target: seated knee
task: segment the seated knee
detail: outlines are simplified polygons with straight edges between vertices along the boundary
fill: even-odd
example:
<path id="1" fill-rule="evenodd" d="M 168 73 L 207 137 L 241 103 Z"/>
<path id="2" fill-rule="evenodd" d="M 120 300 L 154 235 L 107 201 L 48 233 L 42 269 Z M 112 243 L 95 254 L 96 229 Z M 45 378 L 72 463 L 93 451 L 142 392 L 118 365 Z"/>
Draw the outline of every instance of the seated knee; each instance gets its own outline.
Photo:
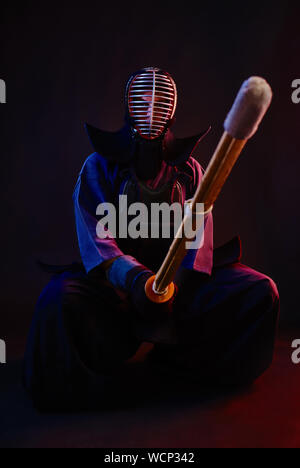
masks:
<path id="1" fill-rule="evenodd" d="M 50 282 L 46 285 L 39 298 L 37 304 L 39 308 L 47 306 L 50 304 L 61 304 L 62 302 L 66 303 L 71 293 L 75 291 L 75 278 L 71 275 L 67 273 L 62 273 L 53 277 Z"/>
<path id="2" fill-rule="evenodd" d="M 278 289 L 276 284 L 270 277 L 266 276 L 265 277 L 263 281 L 264 283 L 265 292 L 266 290 L 266 295 L 270 296 L 273 300 L 275 302 L 279 300 L 279 294 Z"/>
<path id="3" fill-rule="evenodd" d="M 259 297 L 263 300 L 274 305 L 274 306 L 279 303 L 279 294 L 277 286 L 275 282 L 269 277 L 265 275 L 260 274 L 260 278 L 258 280 L 255 285 L 255 290 L 257 294 L 257 297 Z"/>
<path id="4" fill-rule="evenodd" d="M 248 267 L 243 266 L 243 270 L 246 274 L 245 280 L 246 287 L 255 290 L 258 296 L 270 298 L 273 302 L 277 302 L 279 299 L 279 294 L 277 286 L 273 279 L 266 275 L 260 272 Z"/>

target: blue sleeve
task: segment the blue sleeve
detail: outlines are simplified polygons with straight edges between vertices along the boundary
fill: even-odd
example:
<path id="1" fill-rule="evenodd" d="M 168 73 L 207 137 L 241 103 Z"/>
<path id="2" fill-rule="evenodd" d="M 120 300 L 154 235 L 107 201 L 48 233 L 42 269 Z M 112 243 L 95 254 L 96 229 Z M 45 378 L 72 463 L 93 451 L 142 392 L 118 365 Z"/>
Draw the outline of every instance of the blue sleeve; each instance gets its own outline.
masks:
<path id="1" fill-rule="evenodd" d="M 82 260 L 85 268 L 87 272 L 98 266 L 105 261 L 124 254 L 119 248 L 114 237 L 108 231 L 106 239 L 102 239 L 97 236 L 97 227 L 99 220 L 96 214 L 97 206 L 101 203 L 114 202 L 113 198 L 115 181 L 115 176 L 113 172 L 109 170 L 106 160 L 97 153 L 94 153 L 87 158 L 80 173 L 74 190 L 73 197 L 75 215 L 75 219 L 78 242 Z"/>

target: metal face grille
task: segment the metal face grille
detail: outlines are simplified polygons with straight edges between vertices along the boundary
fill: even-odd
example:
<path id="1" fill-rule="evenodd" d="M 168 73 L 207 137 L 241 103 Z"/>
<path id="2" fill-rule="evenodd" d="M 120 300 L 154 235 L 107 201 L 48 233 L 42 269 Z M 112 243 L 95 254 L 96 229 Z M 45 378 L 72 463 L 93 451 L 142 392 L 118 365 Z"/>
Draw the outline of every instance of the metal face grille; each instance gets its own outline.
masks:
<path id="1" fill-rule="evenodd" d="M 134 122 L 134 126 L 142 137 L 148 139 L 154 139 L 160 136 L 165 129 L 168 122 L 173 116 L 175 112 L 177 100 L 177 93 L 175 83 L 169 74 L 160 70 L 151 68 L 140 74 L 136 75 L 129 86 L 128 95 L 128 99 L 129 113 Z"/>

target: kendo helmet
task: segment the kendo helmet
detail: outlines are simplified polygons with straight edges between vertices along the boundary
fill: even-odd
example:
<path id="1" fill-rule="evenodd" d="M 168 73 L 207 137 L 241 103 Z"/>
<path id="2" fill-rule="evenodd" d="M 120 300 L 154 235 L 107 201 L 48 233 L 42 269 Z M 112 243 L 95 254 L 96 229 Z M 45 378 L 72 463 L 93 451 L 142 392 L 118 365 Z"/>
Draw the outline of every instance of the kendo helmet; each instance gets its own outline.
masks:
<path id="1" fill-rule="evenodd" d="M 127 118 L 133 130 L 142 138 L 148 140 L 154 140 L 163 136 L 172 122 L 175 113 L 177 102 L 177 90 L 175 82 L 169 73 L 159 68 L 151 67 L 147 67 L 131 75 L 127 83 L 125 96 L 126 112 Z"/>

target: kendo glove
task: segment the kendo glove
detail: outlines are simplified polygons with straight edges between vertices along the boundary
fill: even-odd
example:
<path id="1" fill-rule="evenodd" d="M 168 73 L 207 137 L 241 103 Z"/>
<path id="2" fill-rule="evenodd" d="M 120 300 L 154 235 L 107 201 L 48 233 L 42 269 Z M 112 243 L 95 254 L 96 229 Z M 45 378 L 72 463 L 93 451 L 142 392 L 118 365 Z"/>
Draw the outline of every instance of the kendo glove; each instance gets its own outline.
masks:
<path id="1" fill-rule="evenodd" d="M 171 313 L 172 299 L 166 303 L 156 304 L 148 299 L 145 293 L 145 285 L 147 281 L 154 273 L 143 265 L 138 262 L 134 257 L 128 255 L 124 255 L 117 258 L 106 271 L 106 275 L 109 281 L 115 288 L 120 289 L 128 293 L 131 300 L 139 316 L 149 321 L 158 322 L 156 321 L 165 320 Z"/>

